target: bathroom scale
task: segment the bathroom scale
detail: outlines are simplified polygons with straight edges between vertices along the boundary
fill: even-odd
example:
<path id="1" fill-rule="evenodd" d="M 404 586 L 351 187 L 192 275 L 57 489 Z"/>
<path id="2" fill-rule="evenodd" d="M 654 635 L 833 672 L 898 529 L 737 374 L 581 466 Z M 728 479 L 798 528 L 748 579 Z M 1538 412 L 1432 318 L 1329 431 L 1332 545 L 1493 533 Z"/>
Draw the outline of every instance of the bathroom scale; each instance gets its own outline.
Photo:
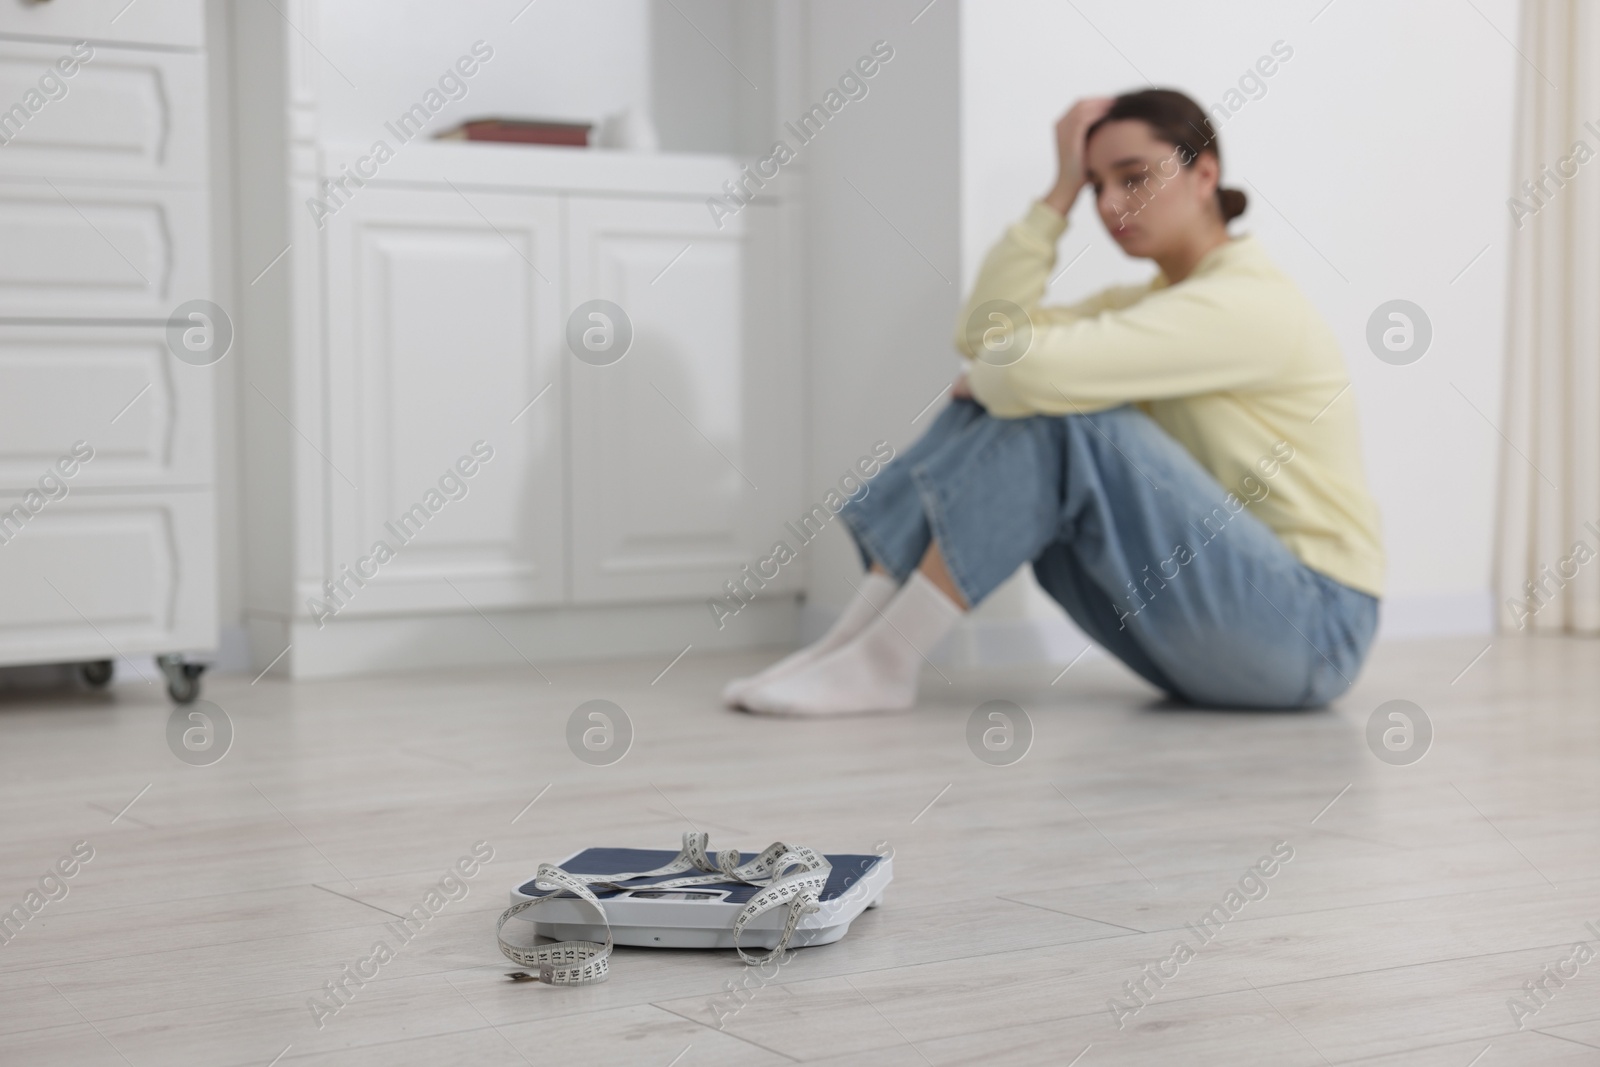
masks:
<path id="1" fill-rule="evenodd" d="M 682 878 L 680 874 L 669 873 L 630 879 L 622 889 L 589 886 L 604 906 L 614 944 L 641 947 L 734 949 L 735 920 L 763 886 L 735 881 L 653 888 L 654 884 Z M 822 945 L 840 940 L 860 913 L 879 904 L 892 877 L 892 858 L 874 854 L 823 855 L 831 869 L 817 900 L 818 909 L 801 917 L 789 942 L 790 947 Z M 604 942 L 607 929 L 591 904 L 579 898 L 537 888 L 531 879 L 511 890 L 511 905 L 540 897 L 553 898 L 514 917 L 533 924 L 537 934 L 563 941 Z M 590 848 L 570 855 L 557 866 L 575 877 L 649 871 L 669 864 L 681 854 L 664 849 Z M 740 932 L 740 944 L 746 948 L 776 948 L 787 921 L 787 908 L 777 907 L 754 918 Z M 739 864 L 755 861 L 757 853 L 739 853 Z"/>

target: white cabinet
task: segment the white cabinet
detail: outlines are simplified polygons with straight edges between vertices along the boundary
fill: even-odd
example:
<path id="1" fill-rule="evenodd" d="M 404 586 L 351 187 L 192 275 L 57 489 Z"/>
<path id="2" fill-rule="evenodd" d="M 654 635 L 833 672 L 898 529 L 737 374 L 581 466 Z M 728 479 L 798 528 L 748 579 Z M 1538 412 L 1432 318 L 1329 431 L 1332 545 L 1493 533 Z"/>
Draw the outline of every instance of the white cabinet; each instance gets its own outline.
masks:
<path id="1" fill-rule="evenodd" d="M 179 360 L 168 347 L 166 322 L 181 304 L 210 298 L 203 31 L 198 0 L 142 5 L 119 18 L 117 2 L 39 3 L 0 0 L 0 106 L 17 102 L 0 116 L 0 460 L 0 664 L 117 659 L 134 655 L 208 652 L 217 646 L 213 445 L 216 368 Z M 173 693 L 194 696 L 192 678 Z"/>
<path id="2" fill-rule="evenodd" d="M 283 537 L 249 524 L 259 600 L 252 614 L 252 652 L 263 667 L 285 649 L 286 670 L 299 676 L 492 658 L 494 649 L 538 663 L 554 647 L 615 652 L 719 640 L 708 602 L 770 552 L 801 507 L 801 373 L 783 282 L 789 259 L 781 204 L 753 203 L 719 229 L 700 198 L 679 191 L 713 188 L 732 160 L 617 158 L 549 150 L 415 144 L 349 197 L 294 257 L 301 267 L 281 306 L 260 295 L 254 317 L 283 323 L 288 337 L 323 339 L 261 351 L 252 385 L 277 398 L 260 414 L 284 450 L 257 461 L 256 507 L 295 520 Z M 620 306 L 633 336 L 625 355 L 614 361 L 580 359 L 569 344 L 569 319 L 594 299 Z M 795 608 L 801 567 L 786 567 L 760 590 L 769 621 Z M 746 615 L 732 637 L 749 642 L 782 640 L 786 633 Z M 450 472 L 476 449 L 493 451 L 467 479 Z M 284 428 L 317 430 L 298 442 Z M 321 295 L 296 297 L 310 280 Z"/>
<path id="3" fill-rule="evenodd" d="M 702 203 L 667 200 L 573 197 L 569 202 L 570 307 L 601 298 L 620 306 L 631 321 L 634 340 L 624 359 L 605 366 L 571 360 L 573 595 L 580 602 L 619 602 L 714 595 L 782 534 L 783 505 L 792 504 L 799 477 L 797 452 L 799 368 L 783 338 L 770 294 L 777 262 L 771 206 L 753 206 L 717 228 Z M 768 589 L 774 594 L 794 587 L 787 573 Z"/>
<path id="4" fill-rule="evenodd" d="M 784 522 L 802 513 L 803 398 L 794 283 L 799 171 L 774 179 L 720 227 L 707 206 L 747 162 L 730 153 L 637 152 L 405 139 L 378 123 L 367 137 L 320 130 L 345 88 L 270 5 L 237 5 L 236 113 L 250 134 L 237 142 L 238 279 L 264 277 L 239 289 L 247 383 L 244 432 L 246 613 L 255 665 L 297 677 L 483 662 L 538 663 L 565 657 L 646 654 L 791 641 L 798 630 L 803 561 L 785 567 L 726 628 L 707 606 L 786 537 Z M 568 348 L 568 319 L 592 299 L 619 304 L 633 329 L 629 352 L 607 366 L 581 359 Z M 441 478 L 479 443 L 494 450 L 454 499 L 440 493 Z M 312 38 L 334 9 L 308 1 L 293 9 Z M 398 530 L 409 513 L 423 525 Z"/>
<path id="5" fill-rule="evenodd" d="M 383 576 L 347 599 L 350 615 L 707 598 L 776 540 L 798 481 L 798 366 L 772 329 L 778 315 L 770 300 L 776 248 L 751 242 L 774 239 L 772 206 L 753 207 L 719 230 L 702 204 L 668 198 L 490 192 L 458 173 L 450 188 L 364 188 L 327 226 L 330 567 L 299 589 L 301 599 L 321 599 L 323 585 L 383 541 L 396 551 Z M 633 339 L 623 359 L 600 365 L 575 358 L 565 334 L 572 310 L 598 297 L 622 307 Z M 479 441 L 494 455 L 416 535 L 396 523 Z M 797 587 L 786 573 L 768 587 L 774 594 Z"/>
<path id="6" fill-rule="evenodd" d="M 330 460 L 335 469 L 330 533 L 334 567 L 355 561 L 383 539 L 399 550 L 379 581 L 349 601 L 352 614 L 461 609 L 468 603 L 482 609 L 555 603 L 565 599 L 564 449 L 561 332 L 559 203 L 554 196 L 375 188 L 362 191 L 328 226 L 329 404 L 333 412 Z M 433 489 L 448 501 L 403 548 L 394 524 Z M 480 441 L 493 455 L 469 477 L 446 473 Z"/>

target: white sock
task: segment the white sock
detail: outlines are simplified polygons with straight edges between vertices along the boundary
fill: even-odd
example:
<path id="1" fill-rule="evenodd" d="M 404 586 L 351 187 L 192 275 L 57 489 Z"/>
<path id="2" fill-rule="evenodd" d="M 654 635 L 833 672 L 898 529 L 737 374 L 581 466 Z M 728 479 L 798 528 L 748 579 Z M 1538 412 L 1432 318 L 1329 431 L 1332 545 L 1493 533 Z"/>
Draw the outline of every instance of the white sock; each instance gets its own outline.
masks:
<path id="1" fill-rule="evenodd" d="M 754 676 L 734 680 L 725 687 L 722 694 L 724 702 L 730 707 L 739 707 L 743 694 L 754 688 L 771 682 L 813 662 L 847 643 L 878 617 L 880 611 L 893 597 L 900 587 L 885 574 L 874 571 L 866 575 L 840 616 L 820 639 L 780 660 Z"/>
<path id="2" fill-rule="evenodd" d="M 920 573 L 916 571 L 884 609 L 858 636 L 812 663 L 744 694 L 742 704 L 753 712 L 805 715 L 841 714 L 909 708 L 915 701 L 918 674 L 927 654 L 954 628 L 964 614 L 957 604 Z"/>

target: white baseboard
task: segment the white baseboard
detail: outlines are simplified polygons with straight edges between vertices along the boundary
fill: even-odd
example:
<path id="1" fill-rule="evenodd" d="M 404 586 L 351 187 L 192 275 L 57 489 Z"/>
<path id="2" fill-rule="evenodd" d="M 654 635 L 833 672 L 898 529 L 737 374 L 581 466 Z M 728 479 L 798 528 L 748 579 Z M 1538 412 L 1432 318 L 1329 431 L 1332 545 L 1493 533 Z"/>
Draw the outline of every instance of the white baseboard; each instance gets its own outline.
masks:
<path id="1" fill-rule="evenodd" d="M 292 642 L 294 646 L 274 667 L 272 673 L 301 679 L 456 665 L 534 663 L 658 654 L 674 655 L 689 643 L 709 650 L 793 645 L 819 637 L 837 615 L 813 604 L 781 599 L 753 604 L 717 632 L 701 604 L 623 605 L 490 614 L 504 639 L 476 615 L 336 618 L 320 631 L 311 623 L 288 624 L 274 618 L 252 617 L 246 624 L 223 627 L 213 672 L 260 672 Z M 942 666 L 981 667 L 1068 662 L 1105 655 L 1064 614 L 1040 618 L 967 620 L 931 657 Z M 1393 641 L 1493 633 L 1494 597 L 1485 590 L 1393 597 L 1382 604 L 1378 641 Z M 134 656 L 135 663 L 117 660 L 118 682 L 160 677 L 151 658 Z"/>
<path id="2" fill-rule="evenodd" d="M 219 637 L 219 647 L 211 668 L 215 673 L 234 673 L 248 671 L 251 664 L 251 653 L 247 627 L 241 623 L 222 626 Z"/>
<path id="3" fill-rule="evenodd" d="M 703 603 L 628 604 L 487 613 L 487 620 L 475 613 L 402 616 L 335 617 L 320 630 L 311 622 L 252 615 L 247 621 L 252 668 L 258 672 L 273 664 L 269 676 L 308 679 L 452 666 L 546 664 L 566 661 L 661 655 L 663 666 L 687 646 L 712 650 L 794 645 L 799 637 L 800 610 L 793 597 L 751 603 L 719 631 Z"/>
<path id="4" fill-rule="evenodd" d="M 1495 606 L 1492 592 L 1485 589 L 1449 593 L 1405 595 L 1387 598 L 1382 603 L 1377 641 L 1388 641 L 1442 637 L 1492 634 L 1496 629 Z"/>

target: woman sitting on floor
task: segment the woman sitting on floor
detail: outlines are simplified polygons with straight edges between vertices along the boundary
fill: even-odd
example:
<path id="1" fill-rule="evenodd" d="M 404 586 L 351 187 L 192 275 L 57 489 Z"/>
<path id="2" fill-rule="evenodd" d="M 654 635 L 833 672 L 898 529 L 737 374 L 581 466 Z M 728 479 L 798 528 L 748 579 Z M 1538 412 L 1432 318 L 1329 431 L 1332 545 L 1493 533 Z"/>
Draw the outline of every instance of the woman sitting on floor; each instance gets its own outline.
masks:
<path id="1" fill-rule="evenodd" d="M 1201 706 L 1295 708 L 1321 706 L 1351 686 L 1373 639 L 1384 570 L 1376 512 L 1362 472 L 1354 406 L 1336 339 L 1318 313 L 1250 235 L 1230 236 L 1225 225 L 1245 209 L 1245 194 L 1221 187 L 1220 149 L 1208 117 L 1189 97 L 1169 89 L 1077 102 L 1056 125 L 1059 176 L 1054 188 L 1002 237 L 984 262 L 963 315 L 956 343 L 969 362 L 948 406 L 923 436 L 841 512 L 870 571 L 855 599 L 823 639 L 725 691 L 729 704 L 762 713 L 838 714 L 910 708 L 925 657 L 963 616 L 1023 564 L 1086 633 L 1138 674 L 1177 699 Z M 1101 221 L 1126 254 L 1155 261 L 1160 270 L 1147 284 L 1109 287 L 1075 306 L 1040 306 L 1071 205 L 1085 185 L 1092 187 Z"/>

